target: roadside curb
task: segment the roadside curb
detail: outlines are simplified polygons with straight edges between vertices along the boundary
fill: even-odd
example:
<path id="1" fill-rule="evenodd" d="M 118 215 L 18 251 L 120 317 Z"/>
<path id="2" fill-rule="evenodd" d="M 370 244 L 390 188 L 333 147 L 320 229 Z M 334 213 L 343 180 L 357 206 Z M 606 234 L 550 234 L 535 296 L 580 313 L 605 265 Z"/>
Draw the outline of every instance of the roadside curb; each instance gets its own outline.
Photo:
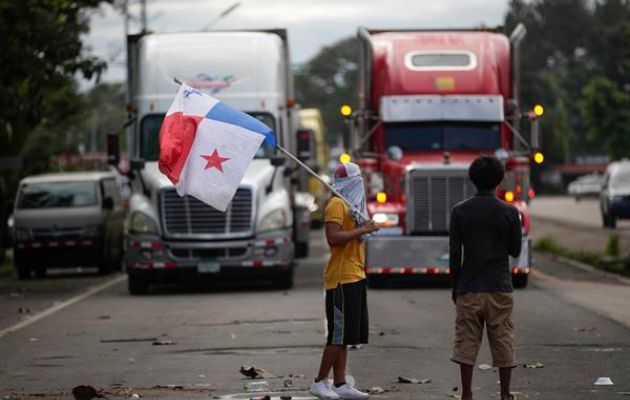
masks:
<path id="1" fill-rule="evenodd" d="M 630 279 L 611 272 L 601 270 L 591 265 L 567 257 L 541 252 L 542 253 L 550 256 L 557 261 L 565 264 L 582 270 L 588 272 L 612 279 L 617 281 L 626 285 L 630 285 Z"/>

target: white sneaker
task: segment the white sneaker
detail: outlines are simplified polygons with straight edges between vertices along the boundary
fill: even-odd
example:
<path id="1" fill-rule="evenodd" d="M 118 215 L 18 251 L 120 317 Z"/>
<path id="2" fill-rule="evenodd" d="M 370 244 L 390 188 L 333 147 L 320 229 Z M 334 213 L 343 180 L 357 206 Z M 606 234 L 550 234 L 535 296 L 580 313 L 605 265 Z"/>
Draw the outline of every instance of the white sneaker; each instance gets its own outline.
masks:
<path id="1" fill-rule="evenodd" d="M 321 399 L 328 400 L 333 400 L 340 399 L 340 397 L 334 390 L 333 392 L 332 386 L 328 379 L 324 379 L 317 382 L 313 382 L 310 388 L 309 393 Z"/>
<path id="2" fill-rule="evenodd" d="M 360 391 L 355 388 L 347 383 L 339 387 L 333 387 L 334 392 L 342 399 L 365 399 L 369 398 L 369 394 Z"/>

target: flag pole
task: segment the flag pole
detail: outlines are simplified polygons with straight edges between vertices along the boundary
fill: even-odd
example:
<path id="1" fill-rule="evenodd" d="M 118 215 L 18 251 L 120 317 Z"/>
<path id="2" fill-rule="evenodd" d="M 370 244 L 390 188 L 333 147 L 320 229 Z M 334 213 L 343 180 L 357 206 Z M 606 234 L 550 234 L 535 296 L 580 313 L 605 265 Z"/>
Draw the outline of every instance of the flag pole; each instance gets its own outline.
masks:
<path id="1" fill-rule="evenodd" d="M 305 169 L 308 173 L 314 177 L 321 183 L 329 189 L 332 193 L 338 197 L 343 201 L 354 211 L 358 214 L 366 221 L 370 220 L 369 216 L 362 213 L 353 205 L 342 195 L 328 183 L 325 181 L 315 172 L 309 167 L 280 145 L 276 145 L 276 148 L 285 155 L 300 166 Z"/>

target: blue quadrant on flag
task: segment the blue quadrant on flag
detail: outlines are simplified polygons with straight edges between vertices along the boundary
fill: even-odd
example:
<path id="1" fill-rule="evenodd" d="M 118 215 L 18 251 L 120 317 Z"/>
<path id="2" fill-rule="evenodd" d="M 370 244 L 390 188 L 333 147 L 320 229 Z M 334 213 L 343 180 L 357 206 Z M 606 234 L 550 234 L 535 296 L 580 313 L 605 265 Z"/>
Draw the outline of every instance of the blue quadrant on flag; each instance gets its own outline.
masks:
<path id="1" fill-rule="evenodd" d="M 267 143 L 272 146 L 276 144 L 274 132 L 267 126 L 255 118 L 235 109 L 223 102 L 219 102 L 206 114 L 205 118 L 238 126 L 260 134 L 264 135 Z"/>

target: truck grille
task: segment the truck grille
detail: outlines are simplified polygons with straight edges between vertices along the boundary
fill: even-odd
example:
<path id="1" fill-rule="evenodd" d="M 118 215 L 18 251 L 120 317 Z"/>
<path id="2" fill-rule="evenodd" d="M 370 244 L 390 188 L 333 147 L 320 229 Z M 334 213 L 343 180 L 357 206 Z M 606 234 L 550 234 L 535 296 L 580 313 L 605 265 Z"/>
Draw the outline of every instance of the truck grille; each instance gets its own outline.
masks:
<path id="1" fill-rule="evenodd" d="M 467 166 L 453 166 L 440 169 L 414 169 L 409 172 L 407 178 L 407 231 L 411 234 L 444 233 L 448 232 L 450 220 L 450 210 L 457 203 L 475 194 L 477 190 L 467 176 Z"/>
<path id="2" fill-rule="evenodd" d="M 236 192 L 231 204 L 225 214 L 193 197 L 189 196 L 180 197 L 174 189 L 161 191 L 161 211 L 165 235 L 178 238 L 231 238 L 248 236 L 252 230 L 252 190 L 245 188 L 239 188 Z"/>

